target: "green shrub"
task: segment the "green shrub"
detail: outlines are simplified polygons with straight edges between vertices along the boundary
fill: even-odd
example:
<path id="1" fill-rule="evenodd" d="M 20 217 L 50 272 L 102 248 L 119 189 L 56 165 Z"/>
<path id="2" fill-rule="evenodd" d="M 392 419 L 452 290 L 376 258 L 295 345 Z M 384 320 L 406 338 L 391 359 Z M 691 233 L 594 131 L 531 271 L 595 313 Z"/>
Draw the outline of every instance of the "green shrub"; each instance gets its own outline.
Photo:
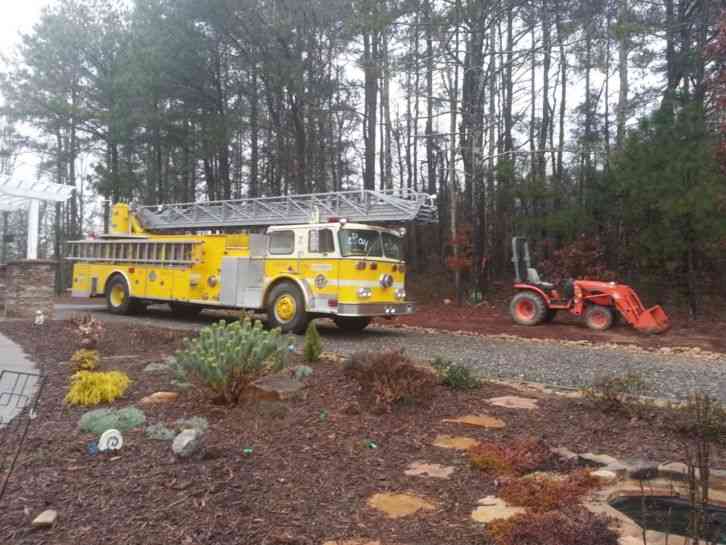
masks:
<path id="1" fill-rule="evenodd" d="M 363 394 L 371 399 L 375 408 L 383 412 L 390 412 L 395 404 L 402 402 L 415 402 L 430 399 L 438 382 L 436 375 L 426 368 L 417 365 L 409 359 L 400 351 L 393 350 L 381 353 L 361 353 L 353 354 L 346 366 L 346 372 L 360 384 Z"/>
<path id="2" fill-rule="evenodd" d="M 120 409 L 112 409 L 108 408 L 92 410 L 82 415 L 79 424 L 79 428 L 82 432 L 89 433 L 93 433 L 99 435 L 109 429 L 116 429 L 123 432 L 142 426 L 145 422 L 145 416 L 143 412 L 135 407 L 127 407 Z"/>
<path id="3" fill-rule="evenodd" d="M 479 378 L 475 376 L 469 368 L 459 365 L 453 363 L 438 357 L 431 364 L 434 369 L 438 372 L 441 377 L 443 384 L 455 390 L 469 390 L 478 388 L 482 385 Z"/>
<path id="4" fill-rule="evenodd" d="M 149 426 L 145 428 L 145 434 L 147 438 L 159 441 L 171 441 L 176 437 L 177 433 L 173 430 L 168 428 L 162 423 L 158 423 Z"/>
<path id="5" fill-rule="evenodd" d="M 228 324 L 224 321 L 203 328 L 198 338 L 185 340 L 185 349 L 177 354 L 174 366 L 178 379 L 200 385 L 208 389 L 214 401 L 220 403 L 234 404 L 239 402 L 249 384 L 266 373 L 279 371 L 286 366 L 290 342 L 289 338 L 281 336 L 279 330 L 265 331 L 259 321 L 252 324 L 251 320 L 246 319 L 241 322 L 235 322 Z"/>
<path id="6" fill-rule="evenodd" d="M 314 320 L 311 320 L 306 331 L 304 341 L 304 360 L 309 363 L 319 362 L 322 351 L 322 342 Z"/>
<path id="7" fill-rule="evenodd" d="M 618 411 L 631 412 L 636 408 L 642 408 L 640 397 L 646 394 L 649 389 L 645 380 L 639 373 L 631 372 L 621 376 L 600 377 L 588 388 L 584 390 L 585 397 L 598 405 L 605 411 Z"/>
<path id="8" fill-rule="evenodd" d="M 93 406 L 103 403 L 110 403 L 123 395 L 130 384 L 130 380 L 126 374 L 118 371 L 106 372 L 79 371 L 72 376 L 70 388 L 65 398 L 65 402 L 72 405 Z"/>

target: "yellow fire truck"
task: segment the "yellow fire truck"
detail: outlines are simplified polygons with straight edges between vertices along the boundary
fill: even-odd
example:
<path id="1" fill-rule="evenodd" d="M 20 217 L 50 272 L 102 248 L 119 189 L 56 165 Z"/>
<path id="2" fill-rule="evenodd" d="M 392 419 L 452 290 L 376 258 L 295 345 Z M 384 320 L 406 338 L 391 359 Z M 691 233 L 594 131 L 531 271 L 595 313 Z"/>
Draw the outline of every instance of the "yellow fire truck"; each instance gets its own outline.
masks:
<path id="1" fill-rule="evenodd" d="M 136 207 L 116 203 L 112 210 L 110 231 L 97 239 L 67 243 L 67 259 L 74 261 L 72 291 L 73 297 L 105 297 L 110 310 L 121 315 L 142 311 L 148 304 L 167 302 L 177 314 L 193 315 L 205 308 L 227 308 L 266 312 L 270 324 L 287 332 L 300 332 L 316 317 L 331 317 L 342 330 L 363 330 L 375 316 L 391 317 L 413 313 L 416 305 L 405 296 L 405 265 L 402 247 L 403 230 L 389 227 L 404 222 L 435 222 L 436 210 L 433 200 L 426 194 L 367 191 L 345 192 Z"/>

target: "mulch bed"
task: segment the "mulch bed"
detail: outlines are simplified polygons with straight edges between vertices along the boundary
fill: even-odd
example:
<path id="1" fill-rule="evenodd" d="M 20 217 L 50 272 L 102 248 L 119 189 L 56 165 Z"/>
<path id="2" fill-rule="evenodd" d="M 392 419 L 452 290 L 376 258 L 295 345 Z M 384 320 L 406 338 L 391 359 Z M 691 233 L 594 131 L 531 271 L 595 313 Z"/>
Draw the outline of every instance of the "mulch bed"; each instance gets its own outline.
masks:
<path id="1" fill-rule="evenodd" d="M 495 481 L 470 466 L 466 455 L 430 445 L 437 434 L 464 435 L 483 440 L 504 440 L 522 436 L 541 437 L 552 446 L 565 446 L 574 451 L 606 453 L 625 459 L 680 460 L 678 446 L 667 433 L 650 423 L 624 416 L 604 415 L 585 402 L 542 396 L 539 409 L 531 412 L 491 407 L 486 398 L 517 393 L 510 388 L 488 384 L 473 392 L 457 392 L 441 386 L 428 402 L 397 407 L 392 414 L 374 414 L 364 406 L 356 412 L 357 386 L 334 361 L 319 363 L 308 380 L 307 397 L 280 404 L 252 404 L 230 408 L 211 405 L 195 390 L 182 391 L 177 402 L 143 407 L 148 423 L 173 423 L 176 419 L 202 415 L 210 421 L 206 453 L 202 459 L 176 461 L 169 443 L 147 439 L 142 430 L 125 433 L 125 446 L 118 454 L 90 456 L 85 445 L 95 437 L 78 434 L 77 423 L 84 410 L 63 405 L 70 371 L 65 362 L 76 347 L 69 322 L 51 322 L 41 330 L 26 323 L 0 323 L 0 331 L 22 345 L 47 372 L 48 383 L 17 468 L 0 511 L 0 543 L 72 545 L 110 542 L 117 545 L 160 543 L 198 544 L 317 545 L 331 539 L 374 538 L 388 545 L 485 545 L 484 529 L 469 518 L 479 499 L 496 492 Z M 114 406 L 129 406 L 152 392 L 172 389 L 170 375 L 143 373 L 145 365 L 179 349 L 184 333 L 109 322 L 100 347 L 103 356 L 134 356 L 108 359 L 102 366 L 127 372 L 134 382 L 123 399 Z M 385 491 L 412 492 L 437 502 L 439 510 L 396 520 L 388 520 L 365 504 L 372 494 Z M 449 481 L 405 476 L 404 469 L 415 460 L 457 467 Z M 445 423 L 441 419 L 468 414 L 491 414 L 506 421 L 505 430 L 486 430 Z M 48 507 L 59 511 L 59 522 L 50 530 L 31 530 L 31 518 Z M 379 448 L 368 448 L 372 440 Z"/>

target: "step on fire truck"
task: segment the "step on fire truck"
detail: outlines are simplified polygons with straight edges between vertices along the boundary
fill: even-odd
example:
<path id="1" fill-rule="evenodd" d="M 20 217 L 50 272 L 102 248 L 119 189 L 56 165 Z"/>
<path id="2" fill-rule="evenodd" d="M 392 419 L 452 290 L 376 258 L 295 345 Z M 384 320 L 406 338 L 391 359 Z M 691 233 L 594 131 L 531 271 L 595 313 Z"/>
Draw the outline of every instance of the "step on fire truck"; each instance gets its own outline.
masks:
<path id="1" fill-rule="evenodd" d="M 342 330 L 363 330 L 374 317 L 391 317 L 413 313 L 416 305 L 406 297 L 402 239 L 406 230 L 389 227 L 406 222 L 432 223 L 436 220 L 435 202 L 428 194 L 359 191 L 136 207 L 120 204 L 113 205 L 110 230 L 98 239 L 69 242 L 66 246 L 67 258 L 74 262 L 72 297 L 105 297 L 110 311 L 120 314 L 138 313 L 149 304 L 167 302 L 175 313 L 191 316 L 206 308 L 239 309 L 266 312 L 270 325 L 286 332 L 302 332 L 312 318 L 331 317 Z"/>

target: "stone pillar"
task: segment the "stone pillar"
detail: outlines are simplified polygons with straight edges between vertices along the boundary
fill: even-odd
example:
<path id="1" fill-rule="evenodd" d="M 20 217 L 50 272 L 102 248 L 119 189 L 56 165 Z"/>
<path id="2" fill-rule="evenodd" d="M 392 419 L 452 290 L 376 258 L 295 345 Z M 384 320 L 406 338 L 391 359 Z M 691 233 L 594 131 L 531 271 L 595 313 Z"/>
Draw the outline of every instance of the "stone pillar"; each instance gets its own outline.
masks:
<path id="1" fill-rule="evenodd" d="M 22 318 L 29 319 L 34 318 L 37 311 L 42 311 L 48 320 L 53 317 L 53 305 L 55 278 L 57 265 L 57 261 L 33 260 L 12 261 L 6 265 L 5 284 L 5 316 L 15 318 Z"/>

